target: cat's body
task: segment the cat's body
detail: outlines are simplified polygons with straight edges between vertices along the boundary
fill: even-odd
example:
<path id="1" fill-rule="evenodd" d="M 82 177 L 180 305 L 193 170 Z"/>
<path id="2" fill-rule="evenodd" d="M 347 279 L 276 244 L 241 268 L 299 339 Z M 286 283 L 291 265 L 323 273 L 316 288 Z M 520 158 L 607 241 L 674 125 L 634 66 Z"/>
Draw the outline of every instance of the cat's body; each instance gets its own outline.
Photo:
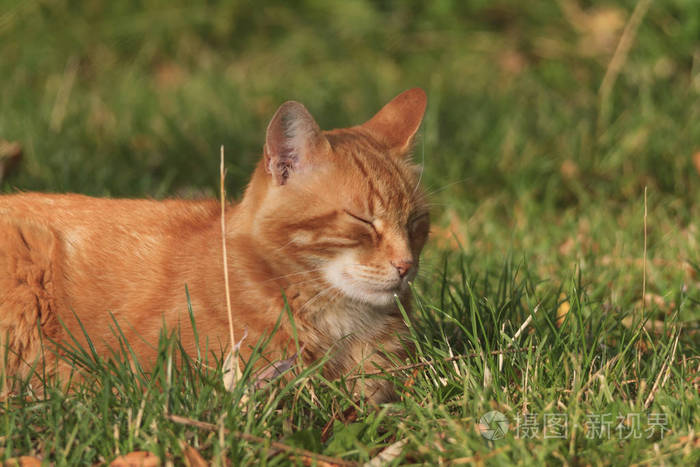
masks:
<path id="1" fill-rule="evenodd" d="M 416 273 L 418 256 L 427 236 L 428 219 L 416 172 L 405 159 L 425 109 L 425 94 L 413 89 L 397 97 L 365 125 L 322 133 L 300 103 L 283 104 L 268 127 L 264 156 L 255 171 L 241 203 L 226 207 L 228 264 L 235 327 L 238 336 L 248 333 L 240 352 L 246 360 L 252 347 L 282 319 L 263 360 L 272 360 L 294 352 L 293 329 L 283 310 L 287 300 L 305 358 L 310 361 L 332 352 L 324 371 L 329 377 L 390 364 L 383 352 L 400 354 L 406 349 L 399 338 L 407 332 L 394 297 L 410 308 L 407 283 Z M 197 354 L 184 286 L 189 290 L 201 351 L 206 347 L 219 353 L 229 347 L 221 242 L 219 201 L 169 201 L 96 199 L 78 195 L 17 194 L 0 197 L 0 342 L 8 349 L 6 372 L 21 375 L 44 357 L 47 369 L 56 368 L 60 376 L 69 370 L 67 363 L 58 363 L 52 351 L 42 351 L 40 343 L 68 341 L 68 332 L 85 343 L 79 320 L 100 354 L 118 346 L 111 313 L 137 355 L 147 363 L 152 358 L 164 323 L 171 330 L 179 327 L 182 344 L 192 356 Z M 367 388 L 369 397 L 380 401 L 390 396 L 390 389 L 379 383 Z"/>

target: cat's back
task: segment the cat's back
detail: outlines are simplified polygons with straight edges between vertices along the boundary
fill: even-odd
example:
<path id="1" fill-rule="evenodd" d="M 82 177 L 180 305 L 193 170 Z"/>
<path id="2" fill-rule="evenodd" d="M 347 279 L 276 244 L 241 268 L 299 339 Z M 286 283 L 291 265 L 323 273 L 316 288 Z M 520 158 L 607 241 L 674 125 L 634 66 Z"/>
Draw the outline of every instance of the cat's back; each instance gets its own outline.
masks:
<path id="1" fill-rule="evenodd" d="M 91 227 L 97 229 L 101 227 L 117 226 L 121 229 L 141 231 L 146 230 L 161 230 L 168 227 L 181 228 L 185 225 L 197 226 L 207 223 L 218 215 L 219 207 L 217 200 L 188 200 L 170 199 L 161 201 L 149 199 L 122 199 L 98 198 L 75 194 L 18 193 L 0 196 L 0 220 L 15 223 L 29 223 L 35 225 L 43 225 L 59 232 L 77 227 Z"/>
<path id="2" fill-rule="evenodd" d="M 150 273 L 149 268 L 157 268 L 183 248 L 188 242 L 214 230 L 219 214 L 217 200 L 200 201 L 96 198 L 74 194 L 19 193 L 0 197 L 0 256 L 11 257 L 31 254 L 35 258 L 53 258 L 54 267 L 61 267 L 64 276 L 89 278 L 98 273 L 104 277 L 109 276 L 118 282 L 121 273 L 144 275 Z M 84 282 L 76 279 L 75 284 Z"/>
<path id="3" fill-rule="evenodd" d="M 20 193 L 0 196 L 0 323 L 10 301 L 8 297 L 19 294 L 17 284 L 29 284 L 36 281 L 36 286 L 27 290 L 21 304 L 33 303 L 35 297 L 49 297 L 82 316 L 89 311 L 108 309 L 114 311 L 131 309 L 148 302 L 153 294 L 160 293 L 164 296 L 168 280 L 180 281 L 172 265 L 182 250 L 195 249 L 214 242 L 206 241 L 216 230 L 220 209 L 217 200 L 200 201 L 96 198 L 73 194 Z M 20 309 L 15 302 L 12 309 Z"/>

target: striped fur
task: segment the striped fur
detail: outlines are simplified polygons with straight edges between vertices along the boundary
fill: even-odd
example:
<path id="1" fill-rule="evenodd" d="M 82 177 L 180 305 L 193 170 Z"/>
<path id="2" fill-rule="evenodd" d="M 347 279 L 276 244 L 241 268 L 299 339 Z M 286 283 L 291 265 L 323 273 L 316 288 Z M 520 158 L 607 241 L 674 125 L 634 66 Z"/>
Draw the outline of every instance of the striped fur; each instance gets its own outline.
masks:
<path id="1" fill-rule="evenodd" d="M 268 126 L 264 154 L 240 203 L 227 207 L 227 247 L 235 326 L 239 336 L 247 332 L 241 358 L 247 360 L 254 345 L 282 321 L 262 359 L 273 360 L 294 350 L 294 328 L 309 362 L 331 352 L 323 372 L 331 378 L 355 371 L 390 365 L 386 352 L 404 356 L 406 328 L 395 303 L 397 298 L 410 310 L 408 283 L 416 276 L 419 256 L 429 231 L 427 205 L 408 152 L 425 110 L 425 94 L 416 88 L 399 95 L 363 126 L 322 132 L 302 105 L 292 102 L 283 105 Z M 179 330 L 184 348 L 194 356 L 198 354 L 186 306 L 185 285 L 189 289 L 201 346 L 224 351 L 229 345 L 223 281 L 218 206 L 216 201 L 170 201 L 97 199 L 76 195 L 27 194 L 0 196 L 0 342 L 7 351 L 5 373 L 24 375 L 38 362 L 49 373 L 64 377 L 71 369 L 40 343 L 67 341 L 69 333 L 84 341 L 81 322 L 99 353 L 106 355 L 118 345 L 111 330 L 113 315 L 144 366 L 149 366 L 162 324 Z M 391 397 L 392 389 L 379 381 L 358 389 L 377 402 Z M 284 312 L 285 300 L 291 310 L 294 326 Z"/>

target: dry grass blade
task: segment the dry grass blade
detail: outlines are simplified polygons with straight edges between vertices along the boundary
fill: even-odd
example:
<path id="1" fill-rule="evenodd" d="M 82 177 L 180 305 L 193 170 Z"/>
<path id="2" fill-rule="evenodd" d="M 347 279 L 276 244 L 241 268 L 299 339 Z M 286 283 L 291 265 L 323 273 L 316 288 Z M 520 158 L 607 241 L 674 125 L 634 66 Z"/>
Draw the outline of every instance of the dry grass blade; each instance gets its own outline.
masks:
<path id="1" fill-rule="evenodd" d="M 225 203 L 225 180 L 224 157 L 224 146 L 222 145 L 220 149 L 221 153 L 220 170 L 220 191 L 222 245 L 223 264 L 225 285 L 226 299 L 230 337 L 230 354 L 226 359 L 231 367 L 232 371 L 235 367 L 235 372 L 231 371 L 228 374 L 234 377 L 233 381 L 225 381 L 229 390 L 233 389 L 237 381 L 239 381 L 242 374 L 240 368 L 240 364 L 236 347 L 232 313 L 228 268 L 226 238 Z"/>
<path id="2" fill-rule="evenodd" d="M 290 446 L 280 442 L 242 432 L 223 429 L 224 434 L 229 434 L 241 439 L 251 442 L 268 445 L 278 451 L 288 453 L 303 461 L 311 461 L 317 465 L 348 466 L 355 466 L 357 463 L 316 453 L 303 449 Z M 217 425 L 176 415 L 165 415 L 168 419 L 175 423 L 186 425 L 214 432 L 218 432 L 221 428 Z"/>
<path id="3" fill-rule="evenodd" d="M 350 380 L 371 376 L 395 373 L 411 369 L 424 367 L 434 365 L 437 361 L 427 361 L 397 367 L 370 372 L 366 372 L 359 374 L 349 376 L 345 379 Z M 456 361 L 468 358 L 482 358 L 486 355 L 500 355 L 526 352 L 535 349 L 537 346 L 530 346 L 521 348 L 492 351 L 485 354 L 481 353 L 473 353 L 449 357 L 439 360 L 439 362 L 449 362 Z"/>
<path id="4" fill-rule="evenodd" d="M 538 303 L 533 310 L 533 311 L 521 325 L 514 335 L 510 340 L 506 348 L 507 349 L 513 346 L 513 344 L 520 336 L 530 323 L 537 312 L 539 308 L 540 304 Z M 498 364 L 499 372 L 502 371 L 504 361 L 503 354 L 498 354 Z"/>
<path id="5" fill-rule="evenodd" d="M 632 14 L 626 25 L 612 58 L 609 64 L 599 89 L 600 101 L 600 111 L 598 125 L 600 129 L 607 121 L 610 109 L 610 95 L 620 72 L 626 63 L 629 52 L 637 34 L 638 29 L 651 4 L 651 0 L 639 0 L 636 5 Z"/>
<path id="6" fill-rule="evenodd" d="M 644 405 L 647 410 L 653 401 L 656 394 L 661 387 L 663 387 L 666 382 L 670 369 L 672 363 L 675 358 L 678 342 L 681 333 L 680 329 L 676 334 L 672 349 L 668 357 L 664 363 L 646 400 Z"/>
<path id="7" fill-rule="evenodd" d="M 643 247 L 643 270 L 642 293 L 642 319 L 643 321 L 646 309 L 646 287 L 647 265 L 647 188 L 645 185 L 644 192 L 644 203 L 643 226 L 643 238 L 644 242 Z"/>

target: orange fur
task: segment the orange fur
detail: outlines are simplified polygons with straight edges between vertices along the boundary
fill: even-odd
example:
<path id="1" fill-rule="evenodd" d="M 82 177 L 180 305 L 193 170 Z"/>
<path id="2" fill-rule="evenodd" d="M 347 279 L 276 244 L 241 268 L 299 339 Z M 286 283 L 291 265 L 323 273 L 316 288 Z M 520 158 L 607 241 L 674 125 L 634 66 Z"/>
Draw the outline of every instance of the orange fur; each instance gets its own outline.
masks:
<path id="1" fill-rule="evenodd" d="M 227 206 L 227 249 L 235 328 L 240 336 L 245 329 L 248 337 L 241 350 L 243 359 L 249 358 L 252 346 L 262 337 L 268 335 L 280 317 L 286 296 L 307 361 L 332 352 L 324 371 L 329 378 L 360 369 L 391 365 L 383 352 L 404 353 L 401 337 L 407 332 L 394 298 L 410 307 L 407 283 L 416 275 L 419 255 L 428 234 L 429 217 L 415 168 L 408 159 L 411 144 L 422 118 L 426 103 L 424 91 L 415 88 L 399 95 L 363 126 L 322 132 L 302 105 L 291 101 L 281 106 L 268 127 L 263 156 L 240 203 Z M 151 362 L 163 323 L 170 329 L 179 328 L 183 346 L 192 355 L 197 355 L 187 307 L 185 285 L 189 289 L 201 348 L 207 340 L 209 349 L 224 350 L 229 346 L 221 251 L 219 206 L 217 201 L 95 199 L 79 195 L 54 195 L 30 193 L 0 196 L 0 342 L 8 351 L 5 373 L 26 375 L 32 365 L 42 362 L 60 376 L 70 370 L 41 344 L 68 341 L 67 332 L 85 342 L 76 316 L 101 355 L 117 345 L 110 311 L 142 362 Z M 264 358 L 272 361 L 293 348 L 291 325 L 284 315 Z M 391 388 L 378 381 L 365 390 L 375 401 L 391 397 Z"/>

